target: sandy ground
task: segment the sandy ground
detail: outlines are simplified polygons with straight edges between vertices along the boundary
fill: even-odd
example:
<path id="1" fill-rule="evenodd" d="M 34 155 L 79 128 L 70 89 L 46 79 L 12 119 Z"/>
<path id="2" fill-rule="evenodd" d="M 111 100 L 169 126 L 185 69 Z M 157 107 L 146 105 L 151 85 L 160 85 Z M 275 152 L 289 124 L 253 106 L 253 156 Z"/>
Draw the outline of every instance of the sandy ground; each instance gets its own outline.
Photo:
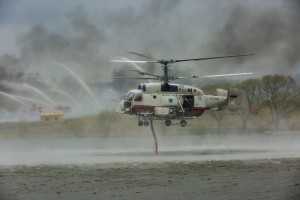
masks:
<path id="1" fill-rule="evenodd" d="M 296 133 L 256 134 L 235 134 L 216 134 L 159 136 L 159 155 L 154 155 L 153 150 L 153 140 L 150 136 L 87 138 L 29 138 L 0 140 L 0 200 L 48 200 L 61 199 L 65 200 L 98 199 L 153 199 L 157 200 L 164 199 L 226 199 L 230 200 L 253 199 L 300 200 L 300 134 Z"/>
<path id="2" fill-rule="evenodd" d="M 154 199 L 240 199 L 276 199 L 280 200 L 285 199 L 289 200 L 296 199 L 300 199 L 300 158 L 291 158 L 287 159 L 272 159 L 233 161 L 209 161 L 187 162 L 165 162 L 143 163 L 120 163 L 85 165 L 50 165 L 28 166 L 0 167 L 1 189 L 1 199 L 25 199 L 23 200 L 42 199 L 46 200 L 55 199 Z"/>

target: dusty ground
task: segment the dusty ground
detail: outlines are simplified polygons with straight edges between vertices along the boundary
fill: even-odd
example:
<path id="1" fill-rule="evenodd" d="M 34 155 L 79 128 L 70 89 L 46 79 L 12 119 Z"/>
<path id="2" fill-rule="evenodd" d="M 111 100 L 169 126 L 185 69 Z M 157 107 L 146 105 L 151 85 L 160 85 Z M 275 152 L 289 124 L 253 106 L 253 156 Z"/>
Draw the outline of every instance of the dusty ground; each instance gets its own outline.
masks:
<path id="1" fill-rule="evenodd" d="M 46 200 L 51 199 L 153 199 L 240 199 L 276 199 L 280 200 L 285 199 L 289 200 L 296 199 L 300 199 L 300 158 L 290 158 L 288 159 L 229 161 L 174 162 L 136 163 L 81 165 L 67 165 L 53 166 L 49 165 L 39 166 L 26 166 L 4 167 L 0 167 L 1 193 L 1 199 L 18 199 L 23 200 L 42 199 Z"/>

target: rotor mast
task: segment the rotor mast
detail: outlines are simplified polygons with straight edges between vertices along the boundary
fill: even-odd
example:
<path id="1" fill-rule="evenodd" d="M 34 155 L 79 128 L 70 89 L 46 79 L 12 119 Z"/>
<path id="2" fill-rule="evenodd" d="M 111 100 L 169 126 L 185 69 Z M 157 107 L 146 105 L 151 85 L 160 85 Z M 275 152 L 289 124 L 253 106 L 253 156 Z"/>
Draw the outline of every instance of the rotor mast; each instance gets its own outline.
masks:
<path id="1" fill-rule="evenodd" d="M 176 61 L 172 59 L 170 60 L 159 60 L 158 62 L 162 64 L 162 66 L 164 74 L 162 78 L 162 81 L 166 84 L 167 84 L 171 81 L 174 80 L 174 76 L 173 78 L 170 74 L 170 69 L 168 68 L 172 66 L 169 65 L 172 64 L 176 62 Z"/>
<path id="2" fill-rule="evenodd" d="M 163 64 L 162 66 L 164 74 L 163 79 L 162 81 L 166 84 L 168 84 L 171 78 L 170 75 L 170 68 L 169 70 L 170 65 L 166 64 Z"/>

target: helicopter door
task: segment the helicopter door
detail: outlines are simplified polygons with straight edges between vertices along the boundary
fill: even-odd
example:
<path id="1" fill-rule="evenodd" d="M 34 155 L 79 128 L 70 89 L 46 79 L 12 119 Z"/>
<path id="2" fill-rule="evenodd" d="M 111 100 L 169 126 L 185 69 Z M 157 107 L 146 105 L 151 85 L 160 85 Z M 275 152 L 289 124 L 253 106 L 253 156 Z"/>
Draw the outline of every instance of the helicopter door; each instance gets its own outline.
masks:
<path id="1" fill-rule="evenodd" d="M 194 106 L 194 96 L 188 95 L 187 96 L 183 96 L 183 101 L 184 99 L 183 104 L 183 108 L 193 108 Z"/>

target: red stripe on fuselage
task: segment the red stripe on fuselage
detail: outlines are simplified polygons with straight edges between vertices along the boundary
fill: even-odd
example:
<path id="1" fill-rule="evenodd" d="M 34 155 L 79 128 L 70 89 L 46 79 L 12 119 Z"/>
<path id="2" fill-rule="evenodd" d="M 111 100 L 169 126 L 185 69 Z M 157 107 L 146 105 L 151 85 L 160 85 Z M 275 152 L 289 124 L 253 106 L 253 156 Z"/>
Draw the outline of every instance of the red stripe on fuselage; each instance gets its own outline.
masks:
<path id="1" fill-rule="evenodd" d="M 134 105 L 133 107 L 132 105 L 131 111 L 134 113 L 147 112 L 151 113 L 153 112 L 155 107 L 156 107 L 158 106 L 154 106 L 138 105 Z"/>
<path id="2" fill-rule="evenodd" d="M 135 113 L 146 112 L 152 113 L 153 112 L 155 108 L 160 107 L 168 107 L 166 106 L 155 106 L 139 105 L 134 105 L 133 107 L 132 105 L 131 112 Z M 202 113 L 205 111 L 205 108 L 199 107 L 194 107 L 190 108 L 184 108 L 185 110 L 185 112 Z M 170 108 L 175 108 L 177 111 L 181 109 L 180 108 L 172 106 L 167 106 Z"/>

